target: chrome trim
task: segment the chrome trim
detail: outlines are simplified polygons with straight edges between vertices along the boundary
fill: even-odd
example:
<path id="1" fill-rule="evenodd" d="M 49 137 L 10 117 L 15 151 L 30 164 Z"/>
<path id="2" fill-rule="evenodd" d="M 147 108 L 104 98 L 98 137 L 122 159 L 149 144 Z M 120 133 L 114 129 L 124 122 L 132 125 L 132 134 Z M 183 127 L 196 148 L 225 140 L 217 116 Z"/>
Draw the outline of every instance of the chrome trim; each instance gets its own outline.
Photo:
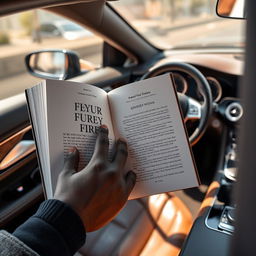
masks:
<path id="1" fill-rule="evenodd" d="M 173 72 L 173 76 L 175 85 L 177 92 L 184 94 L 187 92 L 188 88 L 188 84 L 185 78 L 180 74 L 176 72 Z M 183 89 L 182 91 L 178 91 L 177 85 L 176 84 L 175 77 L 181 80 L 183 85 Z"/>
<path id="2" fill-rule="evenodd" d="M 218 102 L 221 98 L 222 94 L 222 88 L 220 83 L 216 78 L 212 77 L 208 76 L 210 77 L 206 77 L 207 81 L 210 82 L 208 81 L 212 82 L 213 85 L 215 86 L 218 93 L 216 97 L 214 98 L 213 99 L 214 102 Z M 211 82 L 210 84 L 209 82 L 210 88 L 211 86 Z M 212 91 L 212 88 L 211 89 Z"/>
<path id="3" fill-rule="evenodd" d="M 225 111 L 225 115 L 228 120 L 232 122 L 236 122 L 240 120 L 240 119 L 243 115 L 243 109 L 242 105 L 238 102 L 234 102 L 230 104 L 229 104 L 226 109 Z M 231 112 L 233 107 L 239 108 L 238 109 L 240 112 L 238 116 L 232 116 Z"/>
<path id="4" fill-rule="evenodd" d="M 35 143 L 33 140 L 22 140 L 7 154 L 1 162 L 0 165 L 0 171 L 6 169 L 31 153 L 36 150 Z"/>
<path id="5" fill-rule="evenodd" d="M 31 130 L 31 125 L 29 125 L 6 139 L 0 142 L 0 164 L 5 157 L 14 147 L 17 143 L 21 141 L 24 135 Z"/>
<path id="6" fill-rule="evenodd" d="M 30 124 L 29 126 L 28 126 L 16 133 L 4 140 L 5 141 L 0 142 L 0 147 L 9 142 L 13 139 L 19 136 L 21 136 L 28 132 L 32 127 Z"/>
<path id="7" fill-rule="evenodd" d="M 200 103 L 199 103 L 195 100 L 191 98 L 188 98 L 188 111 L 186 116 L 185 121 L 190 120 L 197 120 L 201 118 L 201 107 Z"/>

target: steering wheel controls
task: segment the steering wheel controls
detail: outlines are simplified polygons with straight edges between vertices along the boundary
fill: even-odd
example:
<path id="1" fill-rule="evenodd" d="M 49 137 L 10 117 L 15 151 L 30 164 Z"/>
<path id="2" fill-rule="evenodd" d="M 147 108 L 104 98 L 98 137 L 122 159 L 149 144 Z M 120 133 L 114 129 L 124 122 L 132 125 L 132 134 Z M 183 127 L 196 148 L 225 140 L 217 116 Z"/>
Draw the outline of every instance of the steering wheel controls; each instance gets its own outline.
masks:
<path id="1" fill-rule="evenodd" d="M 201 105 L 196 101 L 191 98 L 188 98 L 188 111 L 186 116 L 185 121 L 193 119 L 197 120 L 201 118 Z"/>

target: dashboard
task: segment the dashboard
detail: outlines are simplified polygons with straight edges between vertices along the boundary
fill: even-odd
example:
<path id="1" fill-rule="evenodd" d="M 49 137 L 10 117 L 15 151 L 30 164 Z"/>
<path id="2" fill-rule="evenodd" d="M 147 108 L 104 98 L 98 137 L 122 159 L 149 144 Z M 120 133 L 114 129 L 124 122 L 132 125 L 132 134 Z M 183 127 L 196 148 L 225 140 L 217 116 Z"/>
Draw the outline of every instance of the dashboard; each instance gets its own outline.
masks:
<path id="1" fill-rule="evenodd" d="M 166 73 L 172 71 L 167 67 L 174 63 L 186 63 L 191 65 L 201 72 L 201 73 L 208 82 L 211 91 L 212 97 L 211 103 L 212 107 L 212 115 L 207 119 L 208 129 L 220 122 L 224 125 L 231 126 L 238 123 L 243 114 L 243 108 L 239 96 L 239 88 L 243 72 L 244 62 L 244 54 L 243 49 L 238 48 L 236 49 L 173 49 L 166 51 L 156 60 L 150 62 L 140 70 L 140 74 L 151 73 L 157 74 L 153 70 L 159 70 L 163 66 L 162 72 L 158 72 L 158 74 Z M 173 69 L 172 72 L 173 80 L 178 93 L 184 94 L 190 98 L 195 99 L 203 108 L 204 104 L 204 92 L 201 90 L 192 74 Z M 200 120 L 188 120 L 186 123 L 186 127 L 188 131 L 188 135 L 191 137 L 194 131 L 199 130 L 196 128 L 200 127 Z"/>
<path id="2" fill-rule="evenodd" d="M 182 93 L 188 93 L 189 95 L 193 94 L 195 86 L 191 86 L 194 83 L 191 78 L 185 75 L 178 72 L 174 73 L 173 74 L 173 80 L 174 78 L 175 85 L 177 92 Z M 206 77 L 206 78 L 210 86 L 212 97 L 213 102 L 217 102 L 221 99 L 222 95 L 222 88 L 221 84 L 218 79 L 215 78 L 211 76 Z M 200 98 L 200 93 L 197 89 L 194 95 Z M 193 88 L 189 88 L 188 83 L 189 85 L 190 83 L 190 87 L 194 87 Z"/>
<path id="3" fill-rule="evenodd" d="M 204 76 L 207 80 L 211 89 L 213 105 L 213 109 L 216 114 L 216 112 L 229 123 L 233 123 L 239 121 L 243 113 L 241 102 L 239 98 L 239 86 L 242 77 L 244 64 L 243 60 L 244 56 L 243 52 L 239 49 L 229 52 L 225 50 L 215 50 L 205 50 L 205 52 L 201 50 L 173 50 L 165 52 L 164 58 L 158 61 L 151 66 L 148 70 L 170 63 L 189 63 L 198 69 Z M 200 103 L 203 100 L 202 93 L 198 88 L 194 79 L 187 74 L 179 71 L 173 73 L 173 78 L 177 92 L 184 93 L 188 96 L 197 99 Z"/>

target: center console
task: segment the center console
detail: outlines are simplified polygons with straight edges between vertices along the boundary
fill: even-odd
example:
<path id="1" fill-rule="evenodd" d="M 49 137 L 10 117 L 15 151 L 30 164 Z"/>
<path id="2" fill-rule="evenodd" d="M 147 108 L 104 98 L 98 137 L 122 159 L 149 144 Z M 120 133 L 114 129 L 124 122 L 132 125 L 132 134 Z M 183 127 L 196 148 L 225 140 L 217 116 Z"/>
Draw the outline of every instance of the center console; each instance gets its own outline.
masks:
<path id="1" fill-rule="evenodd" d="M 219 185 L 219 189 L 216 193 L 213 203 L 207 215 L 205 220 L 205 224 L 209 229 L 230 235 L 234 232 L 235 216 L 235 205 L 234 201 L 232 197 L 233 193 L 234 184 L 236 180 L 237 168 L 237 146 L 234 131 L 230 131 L 228 135 L 228 143 L 227 145 L 224 159 L 223 170 L 220 171 L 217 177 L 217 181 Z"/>
<path id="2" fill-rule="evenodd" d="M 227 100 L 221 106 L 224 108 L 219 111 L 225 119 L 228 124 L 226 132 L 223 136 L 225 139 L 217 172 L 213 181 L 208 190 L 200 209 L 199 214 L 193 225 L 193 226 L 180 254 L 180 255 L 215 256 L 224 256 L 229 255 L 229 248 L 234 229 L 236 217 L 235 218 L 236 205 L 232 197 L 233 193 L 234 185 L 236 181 L 237 169 L 237 131 L 236 122 L 242 117 L 242 108 L 239 101 Z"/>

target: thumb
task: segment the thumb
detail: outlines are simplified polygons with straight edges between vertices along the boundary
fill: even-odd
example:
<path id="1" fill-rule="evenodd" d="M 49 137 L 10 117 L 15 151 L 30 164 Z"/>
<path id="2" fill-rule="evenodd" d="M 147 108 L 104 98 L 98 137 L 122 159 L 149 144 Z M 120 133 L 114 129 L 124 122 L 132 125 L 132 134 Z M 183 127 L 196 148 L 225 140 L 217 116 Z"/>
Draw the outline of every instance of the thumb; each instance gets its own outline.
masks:
<path id="1" fill-rule="evenodd" d="M 136 181 L 136 175 L 133 171 L 129 171 L 126 175 L 125 178 L 126 182 L 126 186 L 127 196 L 129 197 L 130 194 L 135 185 Z"/>
<path id="2" fill-rule="evenodd" d="M 64 164 L 63 173 L 65 175 L 69 175 L 70 177 L 73 173 L 77 172 L 79 160 L 79 152 L 76 147 L 72 147 L 74 148 L 71 148 L 69 153 L 66 159 L 65 160 Z"/>

